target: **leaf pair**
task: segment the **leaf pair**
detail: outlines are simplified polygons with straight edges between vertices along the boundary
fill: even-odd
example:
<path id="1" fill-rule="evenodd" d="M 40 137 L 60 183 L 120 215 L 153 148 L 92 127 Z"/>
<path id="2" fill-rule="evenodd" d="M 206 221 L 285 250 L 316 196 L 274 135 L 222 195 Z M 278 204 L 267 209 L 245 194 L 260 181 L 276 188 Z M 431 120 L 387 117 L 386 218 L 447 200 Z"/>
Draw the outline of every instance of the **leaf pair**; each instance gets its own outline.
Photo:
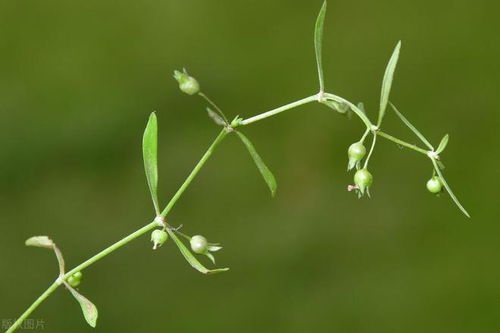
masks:
<path id="1" fill-rule="evenodd" d="M 418 137 L 430 150 L 438 155 L 444 151 L 447 146 L 449 139 L 449 135 L 447 134 L 442 138 L 436 151 L 425 136 L 419 131 L 416 128 L 393 104 L 389 102 L 393 111 L 394 111 L 403 122 Z M 436 172 L 442 183 L 452 199 L 459 209 L 468 217 L 470 217 L 469 213 L 465 209 L 461 204 L 451 189 L 451 188 L 445 179 L 441 170 L 444 169 L 444 166 L 440 160 L 431 156 L 431 161 Z"/>
<path id="2" fill-rule="evenodd" d="M 83 314 L 85 319 L 89 325 L 95 328 L 98 317 L 98 311 L 96 306 L 89 300 L 85 297 L 79 293 L 73 288 L 65 281 L 63 281 L 64 284 L 81 306 Z M 45 236 L 35 236 L 26 240 L 25 243 L 26 246 L 30 246 L 51 249 L 53 249 L 55 252 L 61 265 L 62 255 L 56 245 L 49 237 Z M 64 275 L 64 270 L 62 270 L 60 275 Z"/>

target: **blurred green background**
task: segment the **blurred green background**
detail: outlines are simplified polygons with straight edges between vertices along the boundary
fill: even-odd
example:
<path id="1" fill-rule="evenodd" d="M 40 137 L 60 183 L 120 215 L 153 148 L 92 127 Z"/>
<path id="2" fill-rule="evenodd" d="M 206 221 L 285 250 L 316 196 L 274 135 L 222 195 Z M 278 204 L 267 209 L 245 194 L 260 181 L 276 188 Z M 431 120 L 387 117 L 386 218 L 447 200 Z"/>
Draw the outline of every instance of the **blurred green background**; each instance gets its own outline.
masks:
<path id="1" fill-rule="evenodd" d="M 432 171 L 428 159 L 381 139 L 370 164 L 375 178 L 371 200 L 359 200 L 345 189 L 353 177 L 346 173 L 346 148 L 363 134 L 360 120 L 349 120 L 315 103 L 243 129 L 278 178 L 278 196 L 273 200 L 241 142 L 234 137 L 226 139 L 169 216 L 170 224 L 183 224 L 185 233 L 203 235 L 226 246 L 217 256 L 220 266 L 230 265 L 231 272 L 206 278 L 189 267 L 172 243 L 153 253 L 147 236 L 136 241 L 86 270 L 80 290 L 100 308 L 98 332 L 500 332 L 500 295 L 498 187 L 498 88 L 500 84 L 498 2 L 494 1 L 330 1 L 325 30 L 324 55 L 327 89 L 353 101 L 364 101 L 371 117 L 375 119 L 383 70 L 395 44 L 401 38 L 403 46 L 391 99 L 435 144 L 447 132 L 452 140 L 443 156 L 448 180 L 473 217 L 468 221 L 445 194 L 437 199 L 424 190 Z M 141 137 L 149 113 L 157 109 L 160 123 L 160 195 L 165 204 L 219 131 L 206 116 L 203 100 L 180 93 L 172 76 L 173 70 L 186 67 L 230 116 L 250 116 L 315 93 L 317 86 L 312 37 L 313 25 L 322 1 L 228 1 L 178 0 L 156 1 L 1 1 L 0 6 L 0 229 L 0 319 L 16 318 L 54 279 L 58 271 L 52 253 L 23 246 L 27 236 L 49 234 L 63 250 L 69 266 L 73 266 L 149 221 L 153 214 L 141 161 Z M 65 290 L 60 289 L 29 318 L 44 320 L 46 332 L 89 332 L 78 306 Z M 389 112 L 383 126 L 388 132 L 417 143 L 417 139 Z"/>

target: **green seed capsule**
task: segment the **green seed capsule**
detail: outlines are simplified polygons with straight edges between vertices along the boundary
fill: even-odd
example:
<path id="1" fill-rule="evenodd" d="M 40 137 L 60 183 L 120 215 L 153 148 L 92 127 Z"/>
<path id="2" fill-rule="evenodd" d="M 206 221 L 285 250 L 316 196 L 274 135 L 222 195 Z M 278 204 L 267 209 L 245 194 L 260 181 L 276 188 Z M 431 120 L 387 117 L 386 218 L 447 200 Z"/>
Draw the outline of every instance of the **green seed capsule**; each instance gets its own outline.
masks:
<path id="1" fill-rule="evenodd" d="M 200 91 L 200 87 L 198 82 L 195 78 L 191 77 L 185 70 L 184 72 L 174 71 L 174 77 L 177 81 L 179 83 L 179 87 L 181 91 L 192 96 Z"/>
<path id="2" fill-rule="evenodd" d="M 442 190 L 442 185 L 443 187 L 441 180 L 436 175 L 429 180 L 427 181 L 426 186 L 429 192 L 436 194 L 440 193 Z"/>
<path id="3" fill-rule="evenodd" d="M 361 169 L 356 172 L 354 176 L 354 182 L 359 188 L 359 190 L 363 195 L 366 189 L 367 191 L 373 182 L 373 177 L 371 173 L 366 169 Z"/>
<path id="4" fill-rule="evenodd" d="M 360 142 L 356 142 L 351 145 L 348 149 L 348 155 L 349 161 L 348 166 L 348 170 L 350 170 L 357 166 L 359 167 L 359 163 L 364 157 L 366 153 L 366 149 L 364 145 Z"/>
<path id="5" fill-rule="evenodd" d="M 67 281 L 70 286 L 75 288 L 79 286 L 81 282 L 82 277 L 82 273 L 80 272 L 76 272 L 67 279 Z"/>
<path id="6" fill-rule="evenodd" d="M 157 248 L 162 246 L 168 239 L 168 235 L 166 231 L 159 229 L 157 229 L 153 231 L 151 235 L 151 240 L 153 243 L 153 249 L 157 249 Z"/>
<path id="7" fill-rule="evenodd" d="M 196 235 L 191 238 L 190 243 L 192 251 L 198 254 L 205 254 L 208 250 L 208 242 L 206 238 L 200 235 Z"/>

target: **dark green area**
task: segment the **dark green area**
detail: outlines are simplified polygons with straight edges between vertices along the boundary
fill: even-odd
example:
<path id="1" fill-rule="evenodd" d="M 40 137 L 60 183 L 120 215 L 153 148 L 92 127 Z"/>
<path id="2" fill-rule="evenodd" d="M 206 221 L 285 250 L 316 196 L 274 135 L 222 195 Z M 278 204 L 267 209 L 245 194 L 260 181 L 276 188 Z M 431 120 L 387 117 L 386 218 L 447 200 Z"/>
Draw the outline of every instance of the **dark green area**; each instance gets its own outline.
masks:
<path id="1" fill-rule="evenodd" d="M 494 1 L 330 1 L 326 17 L 323 55 L 326 89 L 356 102 L 363 101 L 372 120 L 376 121 L 381 81 L 385 66 L 398 39 L 403 42 L 390 100 L 436 145 L 446 132 L 451 140 L 443 156 L 448 181 L 473 217 L 468 221 L 445 194 L 436 199 L 424 189 L 433 169 L 428 158 L 380 139 L 369 165 L 373 176 L 372 199 L 359 199 L 345 190 L 353 175 L 346 173 L 348 146 L 361 137 L 364 125 L 357 119 L 348 120 L 320 104 L 309 105 L 242 129 L 277 178 L 278 190 L 274 200 L 246 150 L 235 135 L 227 137 L 167 219 L 173 225 L 183 224 L 185 234 L 202 234 L 226 247 L 216 256 L 221 267 L 230 266 L 231 272 L 205 277 L 188 266 L 171 240 L 154 253 L 147 237 L 141 238 L 86 270 L 79 290 L 98 306 L 100 315 L 96 332 L 482 332 L 499 332 L 500 303 L 498 177 L 500 57 L 498 3 Z M 248 117 L 315 93 L 318 88 L 312 32 L 321 1 L 205 1 L 201 0 L 133 1 L 4 1 L 0 1 L 0 286 L 0 319 L 16 318 L 57 276 L 57 264 L 49 251 L 24 247 L 26 237 L 46 233 L 58 243 L 71 267 L 150 221 L 154 214 L 141 161 L 141 138 L 150 111 L 157 110 L 159 125 L 159 194 L 162 208 L 219 131 L 206 114 L 203 100 L 180 93 L 172 72 L 185 66 L 229 117 Z M 74 299 L 61 288 L 30 317 L 45 320 L 45 332 L 90 332 Z M 419 140 L 388 110 L 383 125 L 385 131 L 416 144 Z"/>

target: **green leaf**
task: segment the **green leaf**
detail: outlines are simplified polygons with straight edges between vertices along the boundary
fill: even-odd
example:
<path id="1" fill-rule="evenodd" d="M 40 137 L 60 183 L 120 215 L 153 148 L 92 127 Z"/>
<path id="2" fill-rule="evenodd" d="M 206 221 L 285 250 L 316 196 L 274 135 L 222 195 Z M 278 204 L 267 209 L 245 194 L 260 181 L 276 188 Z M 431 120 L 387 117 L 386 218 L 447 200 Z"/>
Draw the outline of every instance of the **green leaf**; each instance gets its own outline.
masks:
<path id="1" fill-rule="evenodd" d="M 216 263 L 215 258 L 210 252 L 206 252 L 204 255 L 208 257 L 212 262 L 215 266 Z"/>
<path id="2" fill-rule="evenodd" d="M 406 117 L 403 116 L 391 102 L 389 102 L 389 103 L 393 110 L 399 117 L 403 122 L 406 125 L 413 131 L 416 135 L 429 149 L 434 150 L 433 146 L 430 143 L 412 124 L 408 121 Z"/>
<path id="3" fill-rule="evenodd" d="M 168 228 L 167 227 L 167 231 L 179 249 L 181 253 L 189 264 L 194 268 L 200 272 L 207 275 L 212 274 L 228 271 L 230 268 L 213 269 L 213 270 L 208 269 L 201 264 L 188 249 L 177 236 L 173 231 Z"/>
<path id="4" fill-rule="evenodd" d="M 157 118 L 155 112 L 152 112 L 149 118 L 146 128 L 144 132 L 142 145 L 143 151 L 144 166 L 148 184 L 157 216 L 160 214 L 157 192 L 158 180 L 157 157 L 157 145 L 158 131 Z"/>
<path id="5" fill-rule="evenodd" d="M 223 247 L 218 244 L 211 244 L 209 243 L 208 247 L 208 251 L 213 252 L 215 252 L 221 250 Z"/>
<path id="6" fill-rule="evenodd" d="M 94 328 L 96 327 L 96 323 L 98 318 L 98 311 L 96 307 L 92 302 L 72 288 L 69 284 L 65 283 L 65 285 L 74 297 L 79 303 L 82 309 L 83 314 L 85 319 L 90 326 Z"/>
<path id="7" fill-rule="evenodd" d="M 359 110 L 364 114 L 366 114 L 366 113 L 365 109 L 364 104 L 363 102 L 359 102 L 358 105 L 357 104 Z"/>
<path id="8" fill-rule="evenodd" d="M 269 188 L 272 196 L 274 196 L 277 188 L 277 183 L 275 177 L 265 164 L 255 149 L 253 145 L 247 137 L 240 132 L 236 131 L 241 140 L 247 148 L 257 167 L 263 177 Z"/>
<path id="9" fill-rule="evenodd" d="M 220 116 L 215 112 L 209 108 L 207 106 L 207 112 L 209 117 L 218 125 L 223 126 L 227 125 L 226 121 Z"/>
<path id="10" fill-rule="evenodd" d="M 442 183 L 446 189 L 450 196 L 454 202 L 458 207 L 466 216 L 470 218 L 469 214 L 461 204 L 458 199 L 454 194 L 445 179 L 438 164 L 435 159 L 431 159 L 432 162 L 435 170 L 437 173 Z"/>
<path id="11" fill-rule="evenodd" d="M 340 114 L 347 115 L 350 110 L 350 106 L 349 105 L 345 103 L 341 103 L 336 101 L 330 100 L 326 100 L 321 102 L 323 104 L 336 111 L 340 113 Z"/>
<path id="12" fill-rule="evenodd" d="M 53 249 L 54 245 L 54 243 L 49 237 L 45 236 L 35 236 L 26 240 L 25 243 L 26 246 L 31 246 L 44 248 Z"/>
<path id="13" fill-rule="evenodd" d="M 449 135 L 447 133 L 442 139 L 436 151 L 437 154 L 439 154 L 444 151 L 448 143 L 449 139 Z"/>
<path id="14" fill-rule="evenodd" d="M 398 61 L 401 44 L 400 40 L 395 48 L 387 66 L 385 72 L 382 85 L 380 103 L 380 107 L 378 119 L 377 126 L 380 126 L 384 117 L 388 102 L 392 84 L 395 69 Z"/>
<path id="15" fill-rule="evenodd" d="M 320 87 L 320 91 L 323 92 L 324 90 L 324 81 L 322 61 L 322 44 L 323 34 L 324 22 L 327 4 L 326 0 L 323 4 L 321 9 L 319 13 L 315 24 L 314 39 L 316 57 L 318 74 Z"/>

